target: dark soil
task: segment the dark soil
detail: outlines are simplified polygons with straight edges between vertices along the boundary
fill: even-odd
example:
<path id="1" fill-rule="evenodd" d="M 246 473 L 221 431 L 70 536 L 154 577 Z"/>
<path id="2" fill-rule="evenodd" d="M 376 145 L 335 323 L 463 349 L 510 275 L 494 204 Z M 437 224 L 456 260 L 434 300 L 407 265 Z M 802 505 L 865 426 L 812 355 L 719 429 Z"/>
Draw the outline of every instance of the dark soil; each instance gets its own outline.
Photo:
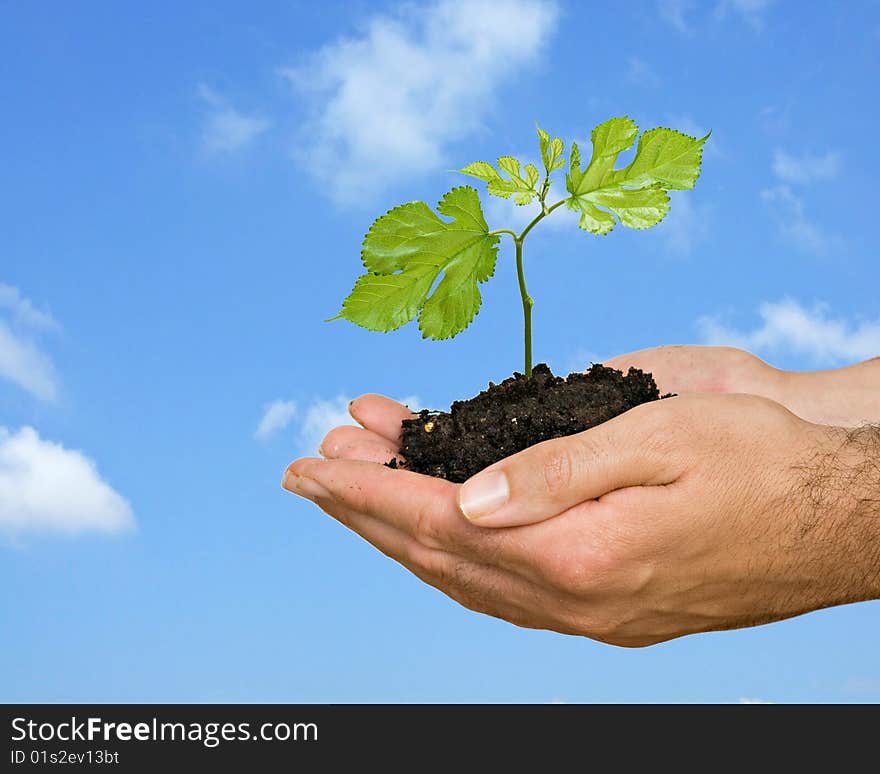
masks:
<path id="1" fill-rule="evenodd" d="M 620 371 L 596 364 L 584 373 L 574 373 L 565 378 L 554 376 L 546 364 L 534 366 L 531 379 L 517 373 L 497 385 L 490 382 L 488 389 L 468 400 L 453 402 L 450 413 L 423 411 L 415 418 L 403 421 L 403 435 L 400 460 L 393 460 L 389 465 L 461 483 L 492 463 L 542 441 L 579 432 L 604 422 L 642 403 L 659 399 L 660 394 L 651 374 L 633 368 L 625 375 Z"/>

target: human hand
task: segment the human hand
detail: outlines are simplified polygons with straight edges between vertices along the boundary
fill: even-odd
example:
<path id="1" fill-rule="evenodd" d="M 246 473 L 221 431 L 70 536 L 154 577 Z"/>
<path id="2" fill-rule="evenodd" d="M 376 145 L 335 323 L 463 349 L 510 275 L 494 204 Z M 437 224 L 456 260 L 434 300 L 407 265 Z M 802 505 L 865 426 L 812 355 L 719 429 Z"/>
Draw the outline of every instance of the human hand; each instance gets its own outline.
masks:
<path id="1" fill-rule="evenodd" d="M 661 393 L 743 393 L 763 396 L 780 402 L 785 386 L 786 372 L 775 368 L 751 353 L 738 348 L 721 346 L 671 345 L 650 348 L 618 356 L 604 362 L 605 366 L 618 369 L 626 373 L 631 366 L 652 374 Z"/>
<path id="2" fill-rule="evenodd" d="M 844 368 L 823 371 L 797 372 L 777 369 L 747 351 L 731 347 L 703 346 L 661 346 L 618 356 L 603 364 L 626 372 L 631 366 L 652 373 L 661 393 L 746 393 L 765 397 L 782 404 L 802 418 L 815 423 L 851 427 L 866 422 L 880 422 L 880 358 Z"/>
<path id="3" fill-rule="evenodd" d="M 336 428 L 321 445 L 329 460 L 305 459 L 292 463 L 285 486 L 309 499 L 417 575 L 466 606 L 526 626 L 584 635 L 617 645 L 641 646 L 696 632 L 756 625 L 832 605 L 880 596 L 877 560 L 880 526 L 875 493 L 880 442 L 873 428 L 850 432 L 806 423 L 775 403 L 758 397 L 693 395 L 646 404 L 584 433 L 539 444 L 491 466 L 463 485 L 376 465 L 394 454 L 404 408 L 376 395 L 358 399 L 351 411 L 366 428 Z M 497 485 L 473 500 L 475 481 L 503 472 L 507 485 L 507 502 L 499 503 Z M 486 512 L 494 491 L 495 511 Z"/>

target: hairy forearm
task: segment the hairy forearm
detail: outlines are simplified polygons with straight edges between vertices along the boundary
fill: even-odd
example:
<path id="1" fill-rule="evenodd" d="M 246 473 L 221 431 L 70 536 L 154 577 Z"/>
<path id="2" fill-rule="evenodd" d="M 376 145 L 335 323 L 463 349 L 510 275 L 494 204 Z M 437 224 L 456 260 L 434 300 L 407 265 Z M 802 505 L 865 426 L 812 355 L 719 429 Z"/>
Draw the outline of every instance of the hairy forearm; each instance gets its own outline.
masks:
<path id="1" fill-rule="evenodd" d="M 807 559 L 815 573 L 815 582 L 822 588 L 820 607 L 880 598 L 880 424 L 848 429 L 828 428 L 829 442 L 822 451 L 798 467 L 799 495 L 804 506 L 799 521 L 799 530 L 805 542 L 811 547 L 813 555 Z"/>
<path id="2" fill-rule="evenodd" d="M 880 357 L 848 367 L 834 370 L 807 372 L 780 372 L 780 400 L 802 418 L 817 423 L 845 427 L 855 427 L 865 423 L 880 423 Z"/>

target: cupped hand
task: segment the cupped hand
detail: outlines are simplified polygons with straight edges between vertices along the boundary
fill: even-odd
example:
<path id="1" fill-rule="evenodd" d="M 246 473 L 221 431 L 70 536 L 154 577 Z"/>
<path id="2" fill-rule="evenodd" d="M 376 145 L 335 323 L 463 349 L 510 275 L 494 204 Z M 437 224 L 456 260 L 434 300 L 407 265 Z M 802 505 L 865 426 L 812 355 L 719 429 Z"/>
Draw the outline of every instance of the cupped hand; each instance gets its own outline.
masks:
<path id="1" fill-rule="evenodd" d="M 879 594 L 863 545 L 877 540 L 868 518 L 859 518 L 859 483 L 852 477 L 843 482 L 840 471 L 859 470 L 859 453 L 843 430 L 809 424 L 770 400 L 745 395 L 693 395 L 646 404 L 584 433 L 540 444 L 495 464 L 463 485 L 378 465 L 395 454 L 400 421 L 409 411 L 386 399 L 369 395 L 353 403 L 352 412 L 365 428 L 336 428 L 321 445 L 327 459 L 302 459 L 290 465 L 284 486 L 307 498 L 423 579 L 465 606 L 525 626 L 582 635 L 622 646 L 642 646 L 696 632 L 753 625 Z"/>
<path id="2" fill-rule="evenodd" d="M 625 371 L 632 366 L 652 373 L 661 391 L 680 394 L 693 393 L 746 393 L 762 396 L 776 401 L 806 420 L 821 424 L 850 427 L 880 422 L 880 357 L 843 368 L 820 371 L 786 371 L 775 368 L 749 352 L 731 347 L 705 346 L 662 346 L 615 357 L 604 364 Z"/>
<path id="3" fill-rule="evenodd" d="M 650 348 L 618 356 L 604 362 L 605 366 L 619 369 L 625 373 L 631 366 L 652 373 L 661 393 L 747 393 L 769 398 L 785 404 L 786 372 L 774 367 L 747 351 L 733 347 L 717 346 L 671 345 Z"/>

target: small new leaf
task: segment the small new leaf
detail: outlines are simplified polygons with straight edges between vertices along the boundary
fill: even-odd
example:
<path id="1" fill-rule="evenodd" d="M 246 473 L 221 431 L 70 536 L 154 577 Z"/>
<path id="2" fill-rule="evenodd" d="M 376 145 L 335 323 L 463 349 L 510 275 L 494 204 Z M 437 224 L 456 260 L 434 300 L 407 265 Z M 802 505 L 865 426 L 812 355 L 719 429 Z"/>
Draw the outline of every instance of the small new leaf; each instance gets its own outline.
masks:
<path id="1" fill-rule="evenodd" d="M 482 301 L 478 285 L 492 277 L 497 256 L 499 236 L 490 234 L 475 189 L 464 186 L 455 188 L 442 198 L 436 209 L 451 222 L 444 221 L 423 202 L 412 202 L 396 207 L 375 221 L 364 239 L 361 259 L 368 272 L 359 278 L 335 319 L 346 319 L 370 330 L 385 332 L 395 330 L 418 316 L 423 338 L 440 339 L 451 338 L 466 328 L 478 312 Z M 431 289 L 442 272 L 443 276 L 431 294 Z"/>
<path id="2" fill-rule="evenodd" d="M 594 234 L 608 234 L 615 225 L 615 216 L 622 225 L 636 229 L 650 228 L 662 221 L 669 209 L 668 191 L 693 188 L 699 175 L 703 145 L 710 135 L 697 139 L 670 129 L 658 128 L 644 132 L 639 139 L 635 156 L 629 165 L 620 169 L 613 168 L 620 153 L 632 146 L 638 134 L 638 127 L 630 118 L 611 118 L 592 131 L 593 152 L 589 164 L 582 170 L 580 149 L 573 142 L 569 172 L 566 178 L 567 190 L 571 195 L 566 201 L 567 206 L 580 214 L 580 227 Z"/>
<path id="3" fill-rule="evenodd" d="M 490 163 L 480 161 L 472 163 L 459 171 L 464 174 L 480 179 L 487 183 L 489 193 L 508 200 L 512 195 L 516 204 L 521 205 L 528 204 L 540 195 L 535 187 L 540 175 L 536 167 L 531 164 L 526 164 L 523 173 L 519 160 L 509 156 L 504 156 L 497 159 L 498 168 L 509 176 L 506 178 L 494 167 Z"/>
<path id="4" fill-rule="evenodd" d="M 550 139 L 550 135 L 538 125 L 537 130 L 539 138 L 539 143 L 542 160 L 548 177 L 554 171 L 562 167 L 565 162 L 563 157 L 564 147 L 563 141 L 559 138 Z"/>

